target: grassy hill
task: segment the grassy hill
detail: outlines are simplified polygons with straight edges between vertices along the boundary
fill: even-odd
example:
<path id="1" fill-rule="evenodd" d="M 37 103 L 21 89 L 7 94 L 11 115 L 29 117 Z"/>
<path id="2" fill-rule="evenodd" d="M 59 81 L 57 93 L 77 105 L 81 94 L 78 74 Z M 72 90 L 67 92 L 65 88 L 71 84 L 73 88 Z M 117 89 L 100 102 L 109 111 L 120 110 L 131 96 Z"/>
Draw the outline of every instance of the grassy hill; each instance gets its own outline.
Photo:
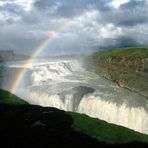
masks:
<path id="1" fill-rule="evenodd" d="M 0 104 L 7 104 L 14 105 L 25 104 L 29 104 L 27 102 L 21 99 L 15 95 L 5 90 L 0 89 Z"/>
<path id="2" fill-rule="evenodd" d="M 119 57 L 123 58 L 121 57 L 137 58 L 148 58 L 148 47 L 131 47 L 129 48 L 120 48 L 104 51 L 103 51 L 96 53 L 96 55 L 107 57 Z"/>
<path id="3" fill-rule="evenodd" d="M 10 147 L 8 148 L 17 147 L 15 148 L 38 147 L 40 148 L 45 147 L 63 147 L 61 146 L 70 147 L 86 146 L 89 147 L 91 146 L 96 147 L 126 147 L 141 146 L 148 147 L 148 135 L 141 134 L 132 130 L 123 127 L 108 123 L 104 121 L 86 116 L 78 113 L 68 112 L 62 111 L 54 108 L 37 106 L 28 104 L 20 99 L 16 96 L 6 91 L 0 89 L 0 101 L 1 99 L 0 106 L 0 147 Z"/>
<path id="4" fill-rule="evenodd" d="M 108 79 L 115 81 L 116 83 L 122 87 L 124 87 L 136 92 L 137 92 L 142 95 L 148 97 L 148 47 L 135 47 L 131 48 L 123 48 L 105 51 L 98 52 L 89 58 L 88 63 L 88 69 L 92 70 Z"/>

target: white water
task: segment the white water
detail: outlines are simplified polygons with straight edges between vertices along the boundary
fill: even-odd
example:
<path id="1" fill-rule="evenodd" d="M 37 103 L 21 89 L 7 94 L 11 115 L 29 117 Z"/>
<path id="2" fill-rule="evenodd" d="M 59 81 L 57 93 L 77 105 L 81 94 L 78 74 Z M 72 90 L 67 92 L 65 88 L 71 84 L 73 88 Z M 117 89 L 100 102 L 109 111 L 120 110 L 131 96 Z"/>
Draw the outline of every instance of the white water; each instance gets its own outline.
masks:
<path id="1" fill-rule="evenodd" d="M 77 112 L 84 113 L 90 116 L 105 120 L 108 122 L 113 123 L 127 127 L 135 130 L 140 132 L 148 134 L 148 100 L 145 98 L 135 93 L 129 91 L 125 89 L 119 87 L 113 83 L 90 72 L 86 71 L 78 61 L 77 59 L 53 59 L 51 60 L 37 61 L 29 67 L 20 84 L 19 88 L 16 93 L 19 96 L 30 103 L 39 105 L 43 106 L 47 106 L 54 107 L 68 111 L 73 111 Z M 15 75 L 16 69 L 21 68 L 23 64 L 20 62 L 6 63 L 5 65 L 7 68 L 6 73 L 10 73 L 5 75 L 4 81 L 9 80 L 11 75 Z M 6 84 L 2 83 L 4 88 L 9 89 Z"/>

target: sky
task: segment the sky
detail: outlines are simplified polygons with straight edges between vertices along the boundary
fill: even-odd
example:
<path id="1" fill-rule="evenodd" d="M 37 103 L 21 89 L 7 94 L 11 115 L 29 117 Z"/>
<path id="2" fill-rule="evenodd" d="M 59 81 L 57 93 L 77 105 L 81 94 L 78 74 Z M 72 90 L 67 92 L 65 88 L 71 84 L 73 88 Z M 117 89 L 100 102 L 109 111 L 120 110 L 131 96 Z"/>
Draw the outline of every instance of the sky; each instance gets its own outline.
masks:
<path id="1" fill-rule="evenodd" d="M 7 50 L 12 49 L 16 52 L 20 54 L 31 54 L 36 47 L 41 44 L 50 33 L 55 33 L 58 35 L 54 37 L 42 51 L 43 56 L 44 55 L 75 54 L 87 52 L 92 52 L 97 50 L 108 49 L 119 47 L 138 46 L 143 46 L 148 45 L 148 0 L 0 0 L 0 49 Z M 70 24 L 62 28 L 62 32 L 59 33 L 59 28 L 65 24 Z"/>

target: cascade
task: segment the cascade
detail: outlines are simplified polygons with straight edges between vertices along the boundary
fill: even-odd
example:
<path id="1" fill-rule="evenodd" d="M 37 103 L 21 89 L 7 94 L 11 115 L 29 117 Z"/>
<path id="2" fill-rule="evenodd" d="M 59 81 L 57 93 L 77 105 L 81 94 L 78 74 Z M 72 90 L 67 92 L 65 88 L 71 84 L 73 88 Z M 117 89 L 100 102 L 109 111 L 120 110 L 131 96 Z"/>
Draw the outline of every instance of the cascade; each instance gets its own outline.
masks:
<path id="1" fill-rule="evenodd" d="M 17 90 L 15 94 L 32 104 L 38 104 L 36 105 L 55 107 L 64 110 L 68 111 L 72 111 L 86 114 L 92 117 L 96 117 L 100 119 L 104 120 L 108 122 L 120 125 L 133 129 L 140 132 L 148 134 L 148 127 L 147 129 L 148 121 L 148 100 L 145 98 L 137 94 L 123 88 L 118 87 L 114 83 L 84 69 L 81 63 L 76 59 L 55 59 L 45 61 L 39 61 L 31 65 L 27 69 L 22 81 L 23 82 Z M 11 75 L 15 75 L 16 68 L 21 68 L 23 64 L 17 63 L 10 63 L 6 65 L 8 74 L 6 74 L 4 79 L 8 79 Z"/>

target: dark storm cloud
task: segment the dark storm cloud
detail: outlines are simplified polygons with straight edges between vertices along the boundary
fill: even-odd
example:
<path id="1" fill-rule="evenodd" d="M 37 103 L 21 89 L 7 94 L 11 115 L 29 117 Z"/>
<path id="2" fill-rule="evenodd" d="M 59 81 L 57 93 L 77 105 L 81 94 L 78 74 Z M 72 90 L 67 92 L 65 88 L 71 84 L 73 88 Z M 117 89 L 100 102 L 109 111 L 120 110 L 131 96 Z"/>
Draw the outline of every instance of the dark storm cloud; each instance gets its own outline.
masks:
<path id="1" fill-rule="evenodd" d="M 147 23 L 148 21 L 148 4 L 147 6 L 146 1 L 139 1 L 133 0 L 125 4 L 121 5 L 120 9 L 112 9 L 106 13 L 102 13 L 103 19 L 103 21 L 108 22 L 110 22 L 117 25 L 129 26 L 133 26 L 138 24 Z"/>
<path id="2" fill-rule="evenodd" d="M 117 39 L 117 43 L 118 47 L 129 47 L 141 45 L 134 39 L 127 36 L 125 37 L 120 36 L 122 37 L 120 37 Z"/>

